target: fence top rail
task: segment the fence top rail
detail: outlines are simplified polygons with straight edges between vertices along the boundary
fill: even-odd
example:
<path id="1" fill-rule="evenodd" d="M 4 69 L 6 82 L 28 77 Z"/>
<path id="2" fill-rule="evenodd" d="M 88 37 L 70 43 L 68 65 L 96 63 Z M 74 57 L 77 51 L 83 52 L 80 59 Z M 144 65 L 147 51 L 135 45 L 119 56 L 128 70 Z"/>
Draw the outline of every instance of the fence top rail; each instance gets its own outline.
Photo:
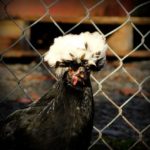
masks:
<path id="1" fill-rule="evenodd" d="M 88 18 L 83 21 L 83 23 L 88 24 L 92 23 L 90 21 L 91 18 L 96 24 L 121 24 L 127 20 L 127 16 L 91 16 L 90 19 Z M 53 18 L 56 22 L 69 23 L 77 23 L 81 21 L 85 16 L 77 17 L 72 17 L 54 16 Z M 130 21 L 131 20 L 134 24 L 144 25 L 148 24 L 149 26 L 150 22 L 150 17 L 131 17 Z M 29 21 L 33 22 L 37 20 L 40 16 L 39 17 L 35 16 L 18 16 L 14 17 L 14 19 L 19 20 Z M 52 22 L 50 18 L 48 17 L 50 16 L 46 16 L 40 21 L 43 22 Z M 0 20 L 0 21 L 4 21 L 8 19 L 3 19 L 5 20 Z"/>

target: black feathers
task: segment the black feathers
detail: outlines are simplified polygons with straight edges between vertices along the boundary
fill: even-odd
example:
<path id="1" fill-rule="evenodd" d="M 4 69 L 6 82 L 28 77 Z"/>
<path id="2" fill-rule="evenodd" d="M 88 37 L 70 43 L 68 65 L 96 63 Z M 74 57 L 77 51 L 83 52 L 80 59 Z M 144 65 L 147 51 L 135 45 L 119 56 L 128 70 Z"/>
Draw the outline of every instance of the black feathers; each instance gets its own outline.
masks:
<path id="1" fill-rule="evenodd" d="M 69 85 L 66 78 L 67 72 L 60 81 L 59 79 L 57 84 L 48 91 L 48 93 L 43 96 L 37 103 L 33 103 L 30 107 L 25 109 L 19 110 L 10 115 L 4 123 L 3 127 L 1 128 L 0 137 L 0 146 L 7 150 L 18 150 L 22 149 L 31 150 L 87 150 L 90 143 L 91 134 L 93 123 L 93 117 L 94 113 L 93 106 L 93 100 L 92 91 L 89 79 L 87 81 L 87 85 L 84 87 L 76 88 Z"/>

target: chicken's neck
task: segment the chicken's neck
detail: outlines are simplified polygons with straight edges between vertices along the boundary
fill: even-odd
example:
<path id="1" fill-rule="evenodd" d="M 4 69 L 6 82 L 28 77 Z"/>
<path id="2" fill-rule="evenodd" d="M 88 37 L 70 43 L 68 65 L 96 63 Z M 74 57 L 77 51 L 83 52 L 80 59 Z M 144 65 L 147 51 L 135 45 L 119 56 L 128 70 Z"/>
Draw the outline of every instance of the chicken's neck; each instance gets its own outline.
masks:
<path id="1" fill-rule="evenodd" d="M 62 121 L 61 122 L 70 132 L 67 134 L 74 133 L 76 134 L 76 130 L 79 130 L 83 128 L 86 123 L 91 122 L 91 123 L 93 122 L 94 110 L 93 97 L 92 90 L 90 85 L 85 87 L 80 88 L 80 90 L 66 84 L 64 80 L 60 80 L 58 84 L 59 85 L 57 97 L 55 102 L 55 106 L 54 111 L 59 117 L 61 116 Z M 90 126 L 92 126 L 91 124 Z"/>
<path id="2" fill-rule="evenodd" d="M 88 118 L 91 114 L 93 110 L 93 95 L 91 85 L 89 80 L 88 83 L 86 86 L 76 88 L 72 86 L 71 86 L 64 81 L 63 79 L 58 82 L 58 92 L 55 105 L 55 109 L 58 113 L 58 111 L 61 113 L 69 113 L 71 117 L 71 115 L 76 115 L 77 113 L 77 116 L 87 117 Z"/>

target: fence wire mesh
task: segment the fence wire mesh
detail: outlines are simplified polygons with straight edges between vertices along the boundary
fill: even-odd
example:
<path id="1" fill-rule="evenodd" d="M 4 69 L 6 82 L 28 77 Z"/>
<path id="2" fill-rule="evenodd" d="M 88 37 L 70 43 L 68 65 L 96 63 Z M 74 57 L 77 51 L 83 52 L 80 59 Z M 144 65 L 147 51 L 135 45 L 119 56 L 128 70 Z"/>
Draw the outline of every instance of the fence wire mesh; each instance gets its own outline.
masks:
<path id="1" fill-rule="evenodd" d="M 98 97 L 100 95 L 104 97 L 109 103 L 109 105 L 112 105 L 117 111 L 116 115 L 104 126 L 100 128 L 95 125 L 93 129 L 97 136 L 93 140 L 89 149 L 92 149 L 97 143 L 101 142 L 106 148 L 111 150 L 114 149 L 110 142 L 105 138 L 104 133 L 110 126 L 116 122 L 121 118 L 123 121 L 137 136 L 136 140 L 126 148 L 130 150 L 135 148 L 139 143 L 143 145 L 146 149 L 150 149 L 150 144 L 144 139 L 144 135 L 150 128 L 150 124 L 147 124 L 143 129 L 138 129 L 124 114 L 124 109 L 138 94 L 142 94 L 142 100 L 149 104 L 150 100 L 148 96 L 143 92 L 143 85 L 150 79 L 150 75 L 147 75 L 141 82 L 137 81 L 135 77 L 124 67 L 124 60 L 129 57 L 132 53 L 136 52 L 142 44 L 146 50 L 150 52 L 149 46 L 145 42 L 146 37 L 148 37 L 150 33 L 150 30 L 144 34 L 138 29 L 132 19 L 132 15 L 136 10 L 140 8 L 144 9 L 145 5 L 150 5 L 150 1 L 146 1 L 135 7 L 131 11 L 127 11 L 121 0 L 116 0 L 117 3 L 122 10 L 126 15 L 125 21 L 116 28 L 112 30 L 108 33 L 104 35 L 106 38 L 125 26 L 125 25 L 130 24 L 135 31 L 141 36 L 141 42 L 134 48 L 121 58 L 108 44 L 108 50 L 116 57 L 119 62 L 119 65 L 107 75 L 101 79 L 97 79 L 94 74 L 90 77 L 94 83 L 98 88 L 94 92 L 94 97 Z M 0 52 L 1 57 L 0 60 L 1 62 L 9 72 L 15 79 L 16 83 L 16 87 L 12 90 L 3 98 L 1 102 L 6 100 L 6 99 L 14 94 L 19 87 L 26 96 L 33 101 L 34 101 L 23 84 L 22 81 L 36 70 L 41 65 L 56 81 L 57 79 L 51 71 L 45 64 L 43 61 L 43 55 L 39 51 L 32 43 L 26 35 L 29 30 L 38 23 L 42 21 L 45 17 L 49 17 L 50 21 L 55 25 L 62 35 L 68 34 L 69 33 L 79 26 L 87 19 L 90 23 L 98 32 L 103 34 L 99 27 L 91 17 L 91 11 L 95 9 L 98 6 L 102 4 L 104 0 L 97 1 L 92 7 L 88 8 L 83 0 L 80 1 L 81 6 L 83 7 L 85 12 L 85 16 L 78 22 L 72 27 L 66 31 L 64 31 L 54 17 L 50 14 L 49 9 L 60 2 L 59 0 L 56 0 L 48 4 L 43 0 L 39 1 L 45 10 L 45 13 L 38 19 L 24 28 L 18 24 L 15 20 L 9 13 L 7 9 L 8 7 L 14 1 L 7 1 L 1 0 L 1 5 L 3 6 L 5 13 L 9 19 L 13 22 L 22 33 L 18 39 L 11 45 Z M 23 38 L 26 42 L 32 49 L 40 59 L 40 61 L 35 65 L 26 73 L 22 77 L 18 77 L 14 71 L 4 60 L 5 55 L 19 42 L 22 40 Z M 114 100 L 114 98 L 107 94 L 107 93 L 103 88 L 105 82 L 119 71 L 122 71 L 124 75 L 128 76 L 128 82 L 132 82 L 136 85 L 137 89 L 134 93 L 130 96 L 119 106 Z M 113 84 L 109 86 L 114 86 Z"/>

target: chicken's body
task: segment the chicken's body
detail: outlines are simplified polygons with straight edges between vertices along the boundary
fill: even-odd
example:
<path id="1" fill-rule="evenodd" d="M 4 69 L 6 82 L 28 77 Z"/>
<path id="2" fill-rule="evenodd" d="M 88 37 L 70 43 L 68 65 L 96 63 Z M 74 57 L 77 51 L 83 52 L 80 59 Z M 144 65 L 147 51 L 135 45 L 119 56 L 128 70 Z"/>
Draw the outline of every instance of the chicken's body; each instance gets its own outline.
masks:
<path id="1" fill-rule="evenodd" d="M 4 141 L 3 146 L 5 150 L 18 150 L 22 149 L 31 150 L 87 150 L 90 143 L 90 140 L 93 123 L 93 112 L 94 114 L 93 106 L 93 102 L 92 91 L 91 86 L 89 81 L 86 86 L 77 88 L 72 87 L 66 83 L 62 78 L 51 90 L 36 103 L 32 105 L 28 108 L 20 110 L 18 110 L 10 116 L 8 118 L 5 122 L 5 126 L 1 129 L 1 145 Z"/>
<path id="2" fill-rule="evenodd" d="M 105 60 L 105 54 L 106 46 L 105 39 L 102 35 L 97 32 L 92 33 L 86 32 L 79 35 L 72 35 L 72 34 L 59 37 L 54 40 L 54 44 L 51 46 L 49 51 L 45 54 L 44 60 L 47 61 L 50 66 L 55 68 L 58 75 L 61 77 L 57 83 L 50 89 L 48 93 L 41 98 L 38 102 L 34 103 L 29 107 L 25 109 L 18 110 L 9 116 L 3 124 L 1 129 L 0 136 L 0 147 L 4 147 L 5 150 L 88 150 L 90 143 L 91 136 L 92 132 L 94 111 L 93 95 L 91 86 L 90 77 L 91 71 L 100 71 L 104 64 Z"/>

